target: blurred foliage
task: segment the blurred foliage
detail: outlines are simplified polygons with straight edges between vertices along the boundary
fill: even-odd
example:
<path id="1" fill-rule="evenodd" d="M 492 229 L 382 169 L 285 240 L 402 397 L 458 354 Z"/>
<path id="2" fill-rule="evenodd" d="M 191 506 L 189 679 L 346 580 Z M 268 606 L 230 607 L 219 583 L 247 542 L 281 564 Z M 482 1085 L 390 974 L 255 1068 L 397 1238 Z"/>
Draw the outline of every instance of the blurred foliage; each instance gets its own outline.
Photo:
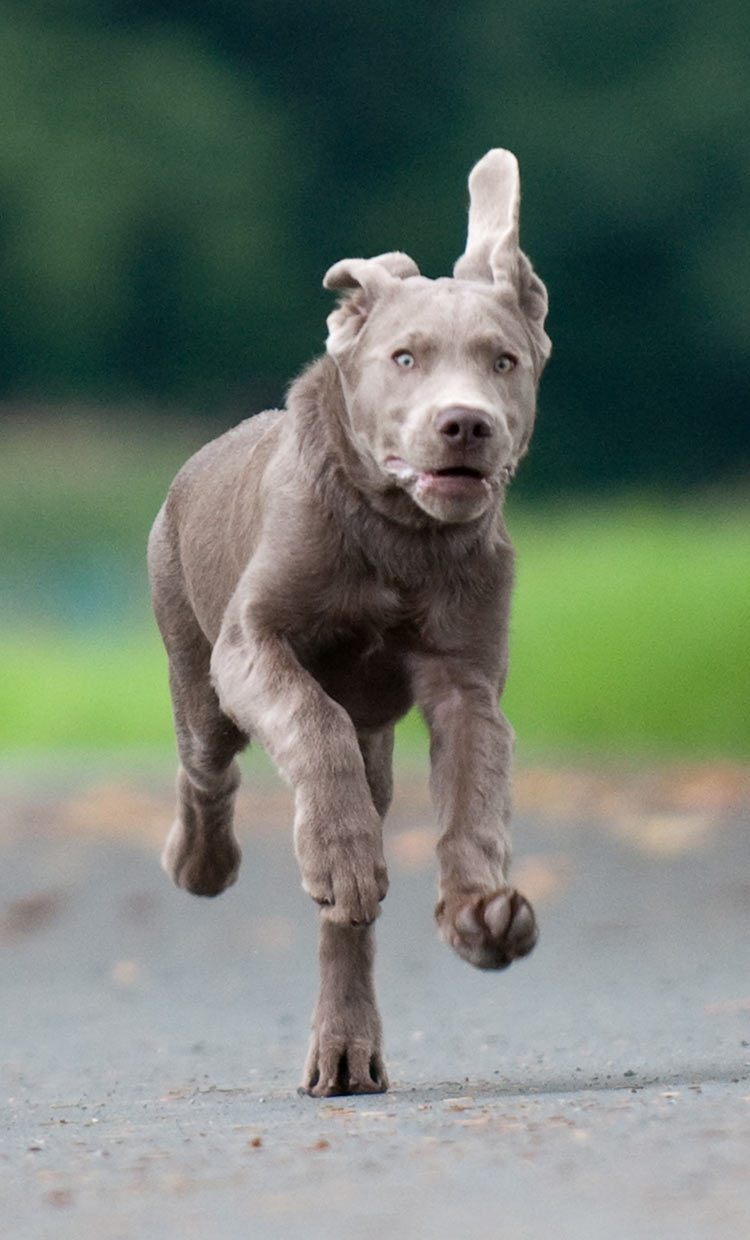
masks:
<path id="1" fill-rule="evenodd" d="M 177 402 L 190 407 L 252 404 L 261 388 L 278 400 L 282 385 L 322 344 L 329 298 L 319 287 L 325 267 L 342 256 L 404 247 L 431 276 L 446 273 L 463 246 L 465 177 L 473 161 L 492 145 L 510 146 L 520 156 L 525 192 L 523 240 L 551 290 L 554 357 L 543 387 L 543 413 L 525 490 L 627 481 L 677 484 L 742 474 L 750 462 L 747 214 L 750 201 L 750 25 L 743 0 L 700 6 L 672 0 L 491 0 L 305 4 L 280 0 L 208 0 L 200 6 L 165 0 L 0 0 L 0 334 L 3 342 L 0 396 L 10 399 Z"/>
<path id="2" fill-rule="evenodd" d="M 508 521 L 519 554 L 511 636 L 511 674 L 503 705 L 517 730 L 522 755 L 551 752 L 641 755 L 646 761 L 678 753 L 750 757 L 750 663 L 746 654 L 750 615 L 750 516 L 747 500 L 706 494 L 691 504 L 647 498 L 593 502 L 576 497 L 531 506 L 512 497 Z M 207 428 L 194 423 L 177 434 L 168 427 L 122 423 L 116 428 L 70 416 L 56 435 L 50 422 L 24 423 L 0 432 L 0 539 L 4 588 L 0 596 L 0 751 L 17 753 L 26 748 L 173 745 L 165 655 L 148 611 L 144 550 L 147 532 L 168 480 Z M 422 742 L 421 727 L 413 716 L 401 728 L 401 753 Z"/>

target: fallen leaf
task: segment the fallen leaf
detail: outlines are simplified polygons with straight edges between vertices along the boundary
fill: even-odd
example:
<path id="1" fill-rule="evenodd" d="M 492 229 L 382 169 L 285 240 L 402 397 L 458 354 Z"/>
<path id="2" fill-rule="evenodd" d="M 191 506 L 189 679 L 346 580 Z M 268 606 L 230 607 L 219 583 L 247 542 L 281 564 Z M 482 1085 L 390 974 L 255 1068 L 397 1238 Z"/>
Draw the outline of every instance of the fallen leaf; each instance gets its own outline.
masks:
<path id="1" fill-rule="evenodd" d="M 141 969 L 137 962 L 130 960 L 122 960 L 115 963 L 112 968 L 110 976 L 115 985 L 125 988 L 129 988 L 135 985 L 139 980 L 141 976 Z"/>
<path id="2" fill-rule="evenodd" d="M 43 928 L 59 916 L 67 900 L 64 893 L 54 890 L 47 890 L 23 897 L 11 903 L 0 919 L 0 940 L 11 941 L 35 932 Z"/>
<path id="3" fill-rule="evenodd" d="M 750 996 L 719 1001 L 705 1005 L 704 1010 L 707 1014 L 723 1014 L 750 1011 Z"/>
<path id="4" fill-rule="evenodd" d="M 662 814 L 646 817 L 623 818 L 616 826 L 617 833 L 621 838 L 641 851 L 654 856 L 669 857 L 700 849 L 706 845 L 714 822 L 707 815 L 687 814 Z"/>
<path id="5" fill-rule="evenodd" d="M 58 1207 L 66 1207 L 72 1205 L 73 1201 L 73 1195 L 69 1190 L 58 1188 L 47 1191 L 44 1195 L 44 1200 L 49 1204 Z"/>
<path id="6" fill-rule="evenodd" d="M 468 1097 L 447 1098 L 443 1100 L 443 1106 L 448 1110 L 457 1112 L 472 1109 L 475 1105 L 475 1101 L 473 1097 Z"/>

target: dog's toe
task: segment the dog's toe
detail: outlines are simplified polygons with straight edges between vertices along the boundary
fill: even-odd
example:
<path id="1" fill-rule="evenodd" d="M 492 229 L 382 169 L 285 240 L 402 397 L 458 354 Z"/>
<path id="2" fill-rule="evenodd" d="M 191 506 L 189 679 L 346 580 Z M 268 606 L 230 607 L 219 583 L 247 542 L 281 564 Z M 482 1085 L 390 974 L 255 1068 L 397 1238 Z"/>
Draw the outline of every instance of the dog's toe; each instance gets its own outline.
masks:
<path id="1" fill-rule="evenodd" d="M 388 1079 L 379 1047 L 367 1039 L 341 1039 L 313 1036 L 303 1081 L 299 1091 L 313 1097 L 327 1097 L 380 1093 L 388 1090 Z"/>
<path id="2" fill-rule="evenodd" d="M 380 915 L 380 904 L 388 891 L 388 878 L 384 864 L 339 863 L 311 879 L 303 877 L 303 886 L 319 906 L 325 918 L 338 924 L 357 926 L 371 924 Z"/>
<path id="3" fill-rule="evenodd" d="M 479 894 L 473 897 L 444 898 L 437 906 L 436 917 L 442 936 L 462 958 L 481 969 L 503 969 L 532 950 L 538 938 L 538 928 L 532 907 L 520 893 L 510 887 L 495 892 Z"/>

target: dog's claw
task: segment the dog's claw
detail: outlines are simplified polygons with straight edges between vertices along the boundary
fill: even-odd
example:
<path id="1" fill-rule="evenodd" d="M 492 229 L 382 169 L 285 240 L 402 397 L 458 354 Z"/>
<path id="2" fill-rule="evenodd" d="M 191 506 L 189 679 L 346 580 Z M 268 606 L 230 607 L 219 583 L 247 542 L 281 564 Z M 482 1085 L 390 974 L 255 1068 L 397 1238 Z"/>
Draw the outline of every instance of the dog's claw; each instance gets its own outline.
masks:
<path id="1" fill-rule="evenodd" d="M 329 1097 L 362 1094 L 384 1093 L 388 1088 L 388 1078 L 379 1045 L 379 1038 L 340 1038 L 313 1033 L 303 1081 L 298 1092 L 314 1097 Z"/>

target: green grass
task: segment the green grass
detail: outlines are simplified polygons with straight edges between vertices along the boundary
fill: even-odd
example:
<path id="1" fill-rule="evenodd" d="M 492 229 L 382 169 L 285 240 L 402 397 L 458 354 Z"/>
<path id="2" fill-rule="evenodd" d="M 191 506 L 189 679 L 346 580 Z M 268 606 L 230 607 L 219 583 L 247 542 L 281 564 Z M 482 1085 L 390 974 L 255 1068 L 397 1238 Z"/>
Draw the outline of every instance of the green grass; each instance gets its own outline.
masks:
<path id="1" fill-rule="evenodd" d="M 691 504 L 660 499 L 626 499 L 511 509 L 509 524 L 519 554 L 511 639 L 511 675 L 503 704 L 517 732 L 521 753 L 590 754 L 750 756 L 750 505 L 742 499 L 721 501 L 705 496 Z M 144 450 L 137 437 L 101 435 L 79 426 L 73 439 L 34 440 L 42 465 L 31 488 L 24 466 L 29 443 L 21 436 L 4 455 L 0 476 L 0 545 L 11 586 L 0 632 L 0 747 L 7 753 L 33 749 L 173 745 L 164 655 L 149 615 L 142 564 L 146 531 L 170 476 L 188 450 L 187 438 L 175 443 L 163 433 Z M 411 716 L 400 728 L 405 751 L 423 743 L 422 725 Z M 78 579 L 73 606 L 65 589 Z"/>
<path id="2" fill-rule="evenodd" d="M 511 637 L 511 671 L 506 700 L 508 713 L 524 744 L 591 750 L 627 750 L 634 753 L 750 754 L 750 510 L 745 506 L 723 508 L 706 502 L 696 508 L 644 502 L 582 507 L 567 513 L 549 511 L 523 515 L 513 526 L 519 551 L 518 582 Z"/>

